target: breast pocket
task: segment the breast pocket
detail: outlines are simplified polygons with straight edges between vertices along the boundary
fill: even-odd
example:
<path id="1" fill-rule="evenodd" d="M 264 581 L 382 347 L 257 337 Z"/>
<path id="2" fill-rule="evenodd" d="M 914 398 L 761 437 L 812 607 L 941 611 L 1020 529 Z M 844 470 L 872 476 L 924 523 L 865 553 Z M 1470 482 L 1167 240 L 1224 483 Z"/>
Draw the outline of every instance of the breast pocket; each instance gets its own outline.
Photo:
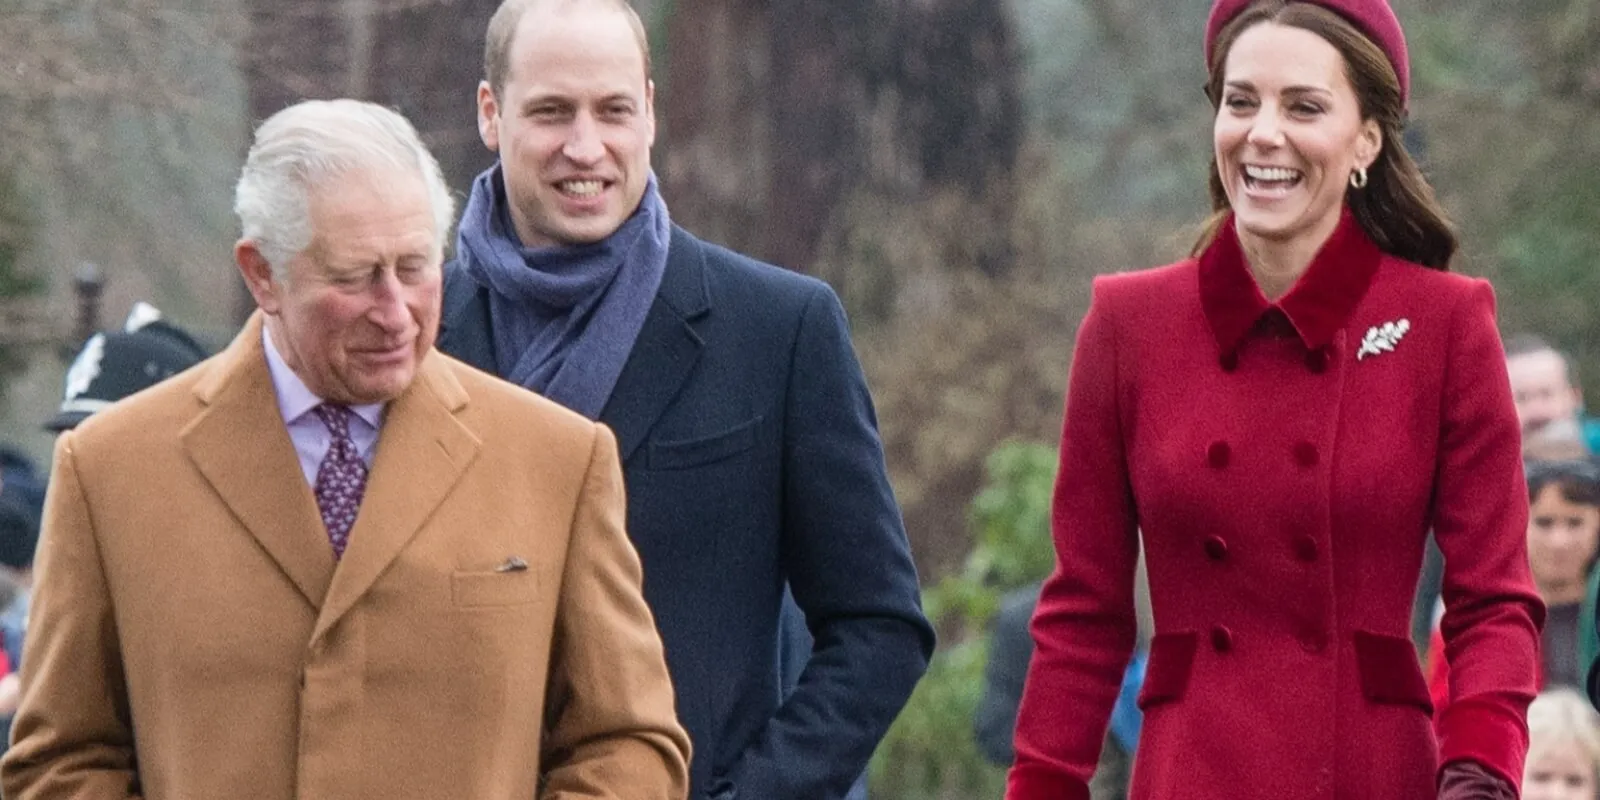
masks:
<path id="1" fill-rule="evenodd" d="M 534 602 L 538 596 L 538 581 L 533 570 L 525 569 L 511 571 L 457 571 L 451 575 L 452 600 L 455 607 L 463 609 L 516 606 Z"/>
<path id="2" fill-rule="evenodd" d="M 758 417 L 712 434 L 687 439 L 654 441 L 650 442 L 647 447 L 644 468 L 652 470 L 682 470 L 719 462 L 750 450 L 755 444 L 759 427 L 764 417 Z"/>

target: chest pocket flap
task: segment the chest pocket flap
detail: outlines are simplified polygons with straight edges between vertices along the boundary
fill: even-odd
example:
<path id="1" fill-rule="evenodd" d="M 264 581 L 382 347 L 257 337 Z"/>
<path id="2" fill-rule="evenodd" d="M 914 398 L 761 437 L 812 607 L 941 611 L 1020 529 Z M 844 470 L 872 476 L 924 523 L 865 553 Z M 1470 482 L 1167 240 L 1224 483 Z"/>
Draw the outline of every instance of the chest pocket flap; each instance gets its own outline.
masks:
<path id="1" fill-rule="evenodd" d="M 752 419 L 711 435 L 676 441 L 653 441 L 648 443 L 645 467 L 654 470 L 685 469 L 712 463 L 729 458 L 754 447 L 762 416 Z"/>

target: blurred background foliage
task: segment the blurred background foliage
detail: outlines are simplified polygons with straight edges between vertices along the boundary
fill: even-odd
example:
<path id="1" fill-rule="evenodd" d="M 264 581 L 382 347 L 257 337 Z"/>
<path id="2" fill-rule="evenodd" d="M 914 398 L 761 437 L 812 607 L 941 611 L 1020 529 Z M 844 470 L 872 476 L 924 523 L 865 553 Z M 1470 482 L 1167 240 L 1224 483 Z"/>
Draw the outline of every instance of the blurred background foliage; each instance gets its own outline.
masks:
<path id="1" fill-rule="evenodd" d="M 1005 770 L 984 760 L 973 739 L 973 719 L 983 687 L 988 652 L 987 627 L 1005 593 L 1037 582 L 1050 573 L 1054 558 L 1049 529 L 1050 501 L 1056 469 L 1056 448 L 1039 443 L 1011 440 L 1002 444 L 986 458 L 984 483 L 971 502 L 967 520 L 974 544 L 959 572 L 944 577 L 924 591 L 924 608 L 939 630 L 942 644 L 906 707 L 876 753 L 870 773 L 870 793 L 875 800 L 961 800 L 1002 796 Z"/>
<path id="2" fill-rule="evenodd" d="M 29 237 L 36 221 L 30 217 L 31 207 L 24 201 L 15 172 L 0 165 L 0 385 L 26 368 L 30 354 L 26 335 L 35 321 L 22 315 L 12 316 L 6 314 L 5 298 L 26 301 L 37 298 L 46 288 L 46 277 L 25 265 L 22 255 L 30 245 Z"/>
<path id="3" fill-rule="evenodd" d="M 1093 275 L 1160 264 L 1184 256 L 1206 209 L 1204 177 L 1210 154 L 1210 110 L 1203 97 L 1200 34 L 1209 3 L 1192 0 L 1153 7 L 1143 0 L 788 0 L 636 0 L 653 36 L 660 134 L 653 158 L 675 219 L 708 238 L 833 282 L 845 300 L 879 411 L 888 462 L 943 641 L 935 667 L 876 763 L 876 786 L 888 793 L 902 764 L 907 797 L 994 796 L 972 754 L 967 714 L 982 659 L 981 630 L 998 590 L 1040 567 L 1022 540 L 995 539 L 994 528 L 1043 531 L 1044 517 L 1009 519 L 986 503 L 1031 508 L 1043 495 L 993 493 L 994 486 L 1034 485 L 987 459 L 1007 440 L 1055 442 L 1073 337 Z M 136 299 L 151 300 L 216 347 L 230 338 L 248 305 L 230 262 L 232 182 L 252 123 L 300 96 L 356 95 L 393 105 L 413 118 L 459 190 L 490 160 L 477 138 L 472 100 L 491 0 L 10 0 L 0 5 L 0 323 L 0 419 L 7 436 L 44 460 L 51 440 L 37 428 L 58 398 L 64 366 L 57 354 L 74 317 L 71 275 L 89 261 L 106 275 L 103 324 L 113 325 Z M 1600 390 L 1600 78 L 1600 7 L 1591 0 L 1391 0 L 1410 37 L 1414 83 L 1410 142 L 1460 227 L 1464 246 L 1455 269 L 1494 280 L 1503 330 L 1540 332 L 1574 354 L 1592 397 Z"/>

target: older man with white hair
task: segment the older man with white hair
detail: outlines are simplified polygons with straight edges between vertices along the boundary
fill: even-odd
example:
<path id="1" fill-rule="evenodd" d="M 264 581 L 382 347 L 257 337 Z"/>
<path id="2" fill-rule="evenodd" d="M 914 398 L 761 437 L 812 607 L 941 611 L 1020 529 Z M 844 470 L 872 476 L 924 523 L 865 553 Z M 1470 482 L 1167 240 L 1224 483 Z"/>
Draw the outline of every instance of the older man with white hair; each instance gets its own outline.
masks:
<path id="1" fill-rule="evenodd" d="M 433 351 L 439 314 L 442 246 L 454 209 L 435 162 L 404 118 L 378 106 L 352 101 L 312 101 L 286 109 L 261 124 L 237 186 L 236 208 L 244 231 L 234 257 L 259 309 L 225 353 L 96 415 L 58 440 L 41 545 L 21 708 L 0 774 L 7 798 L 320 799 L 684 798 L 689 742 L 677 722 L 662 647 L 642 597 L 640 565 L 623 529 L 623 493 L 615 441 L 604 427 Z"/>

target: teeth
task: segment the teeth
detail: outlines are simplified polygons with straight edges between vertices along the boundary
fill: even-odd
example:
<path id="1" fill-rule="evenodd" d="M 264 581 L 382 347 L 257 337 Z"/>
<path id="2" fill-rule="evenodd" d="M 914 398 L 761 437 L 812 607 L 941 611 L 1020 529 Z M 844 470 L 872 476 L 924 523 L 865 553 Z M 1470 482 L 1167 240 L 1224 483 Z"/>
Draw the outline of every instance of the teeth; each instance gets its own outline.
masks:
<path id="1" fill-rule="evenodd" d="M 1247 165 L 1244 170 L 1247 177 L 1254 180 L 1275 182 L 1282 181 L 1291 181 L 1299 177 L 1298 171 L 1285 168 L 1263 167 Z"/>
<path id="2" fill-rule="evenodd" d="M 581 181 L 565 181 L 560 184 L 560 188 L 564 193 L 582 196 L 591 196 L 599 193 L 603 188 L 603 182 L 596 180 L 583 180 Z"/>

